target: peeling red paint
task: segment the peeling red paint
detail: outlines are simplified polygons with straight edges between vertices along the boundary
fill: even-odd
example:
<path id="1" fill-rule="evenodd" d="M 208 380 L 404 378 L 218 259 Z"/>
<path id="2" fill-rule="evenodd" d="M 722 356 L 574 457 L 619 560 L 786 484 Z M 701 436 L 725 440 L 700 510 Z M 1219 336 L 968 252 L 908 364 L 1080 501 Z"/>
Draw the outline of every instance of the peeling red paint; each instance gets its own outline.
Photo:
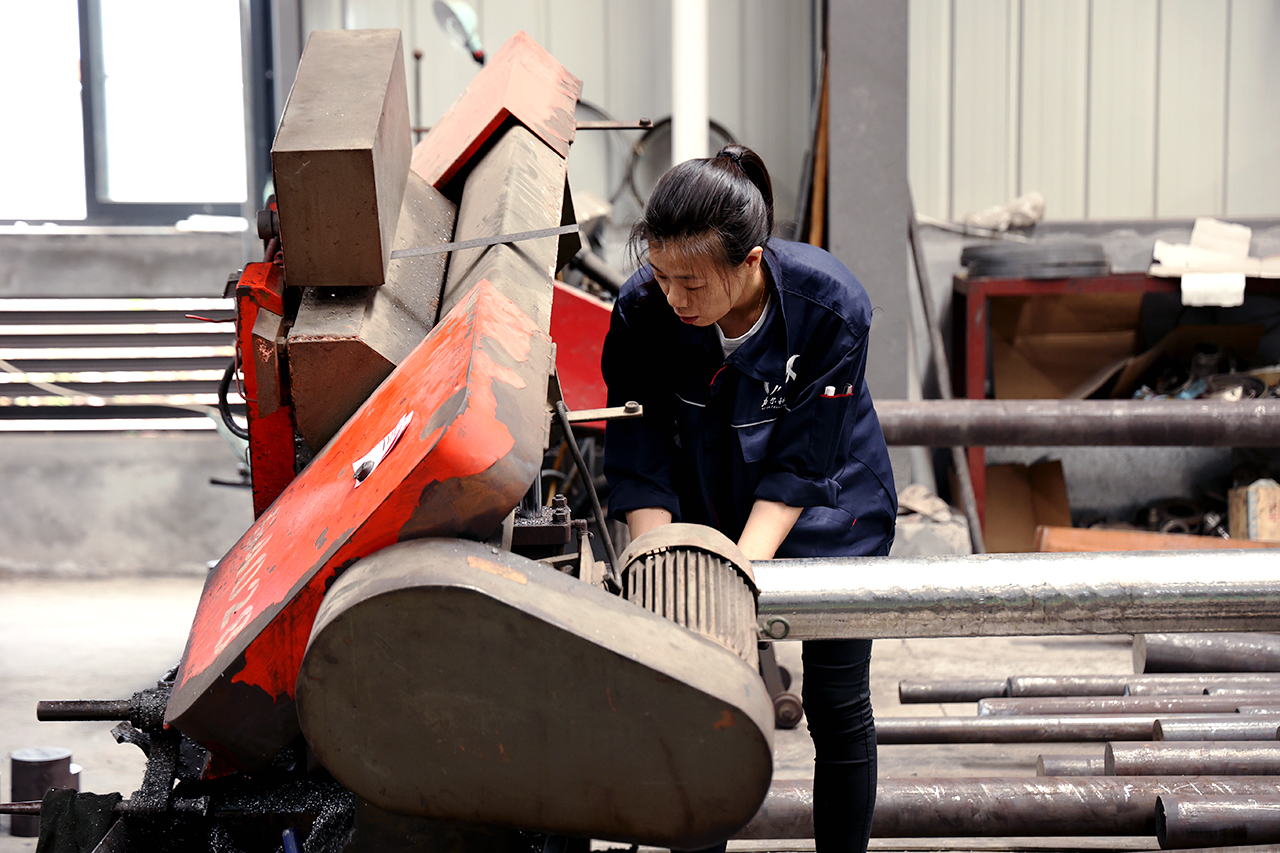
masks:
<path id="1" fill-rule="evenodd" d="M 468 507 L 421 505 L 422 500 L 448 500 L 448 490 L 426 490 L 429 484 L 474 477 L 510 455 L 540 457 L 544 436 L 522 436 L 522 445 L 497 415 L 497 387 L 541 398 L 551 364 L 550 343 L 529 318 L 487 281 L 482 281 L 458 304 L 359 409 L 313 462 L 296 478 L 213 570 L 202 594 L 166 718 L 181 730 L 243 765 L 271 757 L 252 754 L 218 729 L 219 717 L 246 709 L 222 706 L 229 691 L 216 689 L 218 684 L 244 684 L 261 691 L 266 706 L 292 703 L 297 675 L 316 612 L 331 580 L 351 562 L 407 537 L 405 528 L 415 513 L 456 520 L 464 530 L 469 508 L 492 513 L 486 501 L 505 500 L 499 489 L 479 488 Z M 407 410 L 415 413 L 414 425 L 358 489 L 350 467 L 387 433 Z M 519 495 L 528 483 L 517 483 L 506 489 Z"/>
<path id="2" fill-rule="evenodd" d="M 514 117 L 562 157 L 566 157 L 576 132 L 574 113 L 583 84 L 525 32 L 519 31 L 494 54 L 461 95 L 414 149 L 410 169 L 441 191 L 508 117 Z"/>

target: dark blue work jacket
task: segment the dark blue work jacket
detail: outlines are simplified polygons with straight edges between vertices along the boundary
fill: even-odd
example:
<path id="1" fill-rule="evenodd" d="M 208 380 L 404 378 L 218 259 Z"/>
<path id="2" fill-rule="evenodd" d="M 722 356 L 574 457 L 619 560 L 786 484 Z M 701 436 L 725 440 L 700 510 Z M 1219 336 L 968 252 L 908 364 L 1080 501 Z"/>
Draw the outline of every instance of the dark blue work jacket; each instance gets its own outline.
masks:
<path id="1" fill-rule="evenodd" d="M 601 361 L 611 407 L 633 399 L 644 406 L 644 418 L 608 422 L 605 447 L 605 472 L 610 484 L 609 511 L 620 520 L 632 509 L 661 506 L 677 520 L 710 525 L 737 541 L 757 498 L 805 508 L 777 557 L 884 555 L 892 542 L 897 500 L 885 441 L 864 379 L 871 305 L 863 288 L 850 271 L 830 254 L 810 245 L 771 240 L 765 254 L 765 268 L 773 295 L 762 327 L 725 360 L 715 328 L 687 326 L 672 311 L 646 265 L 626 282 L 614 310 Z"/>

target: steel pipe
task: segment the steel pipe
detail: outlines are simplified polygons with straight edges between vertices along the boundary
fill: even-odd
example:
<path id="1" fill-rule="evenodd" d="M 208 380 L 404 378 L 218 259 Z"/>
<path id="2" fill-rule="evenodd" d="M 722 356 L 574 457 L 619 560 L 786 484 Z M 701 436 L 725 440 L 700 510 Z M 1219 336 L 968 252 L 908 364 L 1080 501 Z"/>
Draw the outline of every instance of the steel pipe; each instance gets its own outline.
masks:
<path id="1" fill-rule="evenodd" d="M 1122 714 L 1234 713 L 1241 704 L 1267 704 L 1273 700 L 1280 703 L 1280 696 L 1259 694 L 1251 697 L 1194 695 L 1179 696 L 1077 697 L 1043 698 L 995 698 L 978 701 L 979 716 L 1101 714 L 1117 713 Z"/>
<path id="2" fill-rule="evenodd" d="M 1157 796 L 1187 792 L 1224 796 L 1280 796 L 1280 779 L 1261 777 L 1050 777 L 1042 778 L 974 778 L 880 779 L 872 825 L 873 838 L 973 837 L 1082 835 L 1082 831 L 1095 836 L 1154 835 Z M 741 839 L 812 839 L 812 786 L 807 782 L 775 781 L 755 818 L 734 837 Z"/>
<path id="3" fill-rule="evenodd" d="M 898 687 L 899 703 L 908 704 L 966 702 L 975 702 L 985 698 L 1008 696 L 1008 681 L 999 679 L 977 680 L 940 680 L 930 681 L 900 680 Z"/>
<path id="4" fill-rule="evenodd" d="M 1161 446 L 1270 447 L 1280 446 L 1280 399 L 1235 402 L 1096 400 L 984 400 L 876 401 L 876 411 L 888 445 L 940 447 L 963 446 Z"/>
<path id="5" fill-rule="evenodd" d="M 1184 715 L 1173 717 L 1158 717 L 1153 724 L 1152 741 L 1198 741 L 1231 740 L 1274 741 L 1280 738 L 1280 715 L 1238 714 L 1218 715 Z"/>
<path id="6" fill-rule="evenodd" d="M 1190 634 L 1155 633 L 1135 636 L 1133 647 L 1134 672 L 1156 673 L 1167 672 L 1264 672 L 1280 673 L 1280 636 L 1256 633 Z M 1260 626 L 1257 630 L 1272 630 Z"/>
<path id="7" fill-rule="evenodd" d="M 759 621 L 763 636 L 774 639 L 876 638 L 1136 633 L 1158 628 L 1184 630 L 1280 629 L 1280 549 L 1252 549 L 1243 551 L 1092 553 L 996 554 L 963 557 L 843 558 L 789 559 L 753 562 L 760 590 Z M 1208 563 L 1216 568 L 1212 574 L 1204 572 Z"/>
<path id="8" fill-rule="evenodd" d="M 882 744 L 1000 743 L 1146 741 L 1152 740 L 1155 715 L 1106 715 L 1093 717 L 1083 716 L 955 717 L 889 717 L 876 720 L 877 742 Z"/>
<path id="9" fill-rule="evenodd" d="M 1178 849 L 1226 844 L 1267 844 L 1280 842 L 1280 796 L 1260 794 L 1246 795 L 1202 795 L 1171 793 L 1157 796 L 1156 811 L 1156 835 L 1162 849 Z"/>
<path id="10" fill-rule="evenodd" d="M 1036 757 L 1037 777 L 1083 776 L 1106 776 L 1104 756 L 1094 756 L 1043 754 Z"/>
<path id="11" fill-rule="evenodd" d="M 1108 743 L 1104 755 L 1104 774 L 1110 776 L 1219 775 L 1239 776 L 1252 775 L 1280 775 L 1280 742 L 1238 741 L 1216 740 L 1191 744 L 1163 742 L 1141 743 Z"/>

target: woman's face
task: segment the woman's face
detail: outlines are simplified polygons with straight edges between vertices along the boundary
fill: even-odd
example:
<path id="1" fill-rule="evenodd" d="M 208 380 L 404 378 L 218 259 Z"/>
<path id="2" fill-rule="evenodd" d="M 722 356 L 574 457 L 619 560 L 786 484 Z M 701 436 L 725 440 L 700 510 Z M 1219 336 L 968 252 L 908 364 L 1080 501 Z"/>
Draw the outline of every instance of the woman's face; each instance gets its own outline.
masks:
<path id="1" fill-rule="evenodd" d="M 655 280 L 678 318 L 686 324 L 703 327 L 709 326 L 723 319 L 731 312 L 756 303 L 758 295 L 753 290 L 759 269 L 761 249 L 755 249 L 740 266 L 726 268 L 709 259 L 699 259 L 686 252 L 672 251 L 651 243 L 649 257 Z"/>

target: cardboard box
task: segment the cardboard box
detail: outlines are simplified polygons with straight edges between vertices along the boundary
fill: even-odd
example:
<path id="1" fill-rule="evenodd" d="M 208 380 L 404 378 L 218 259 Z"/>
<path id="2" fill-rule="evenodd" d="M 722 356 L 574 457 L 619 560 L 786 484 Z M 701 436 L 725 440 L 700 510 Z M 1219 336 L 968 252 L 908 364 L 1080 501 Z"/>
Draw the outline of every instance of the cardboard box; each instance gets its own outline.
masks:
<path id="1" fill-rule="evenodd" d="M 1103 371 L 1110 376 L 1118 364 L 1137 354 L 1141 345 L 1139 333 L 1142 293 L 1087 294 L 1004 297 L 990 300 L 990 335 L 995 397 L 1002 399 L 1062 399 Z"/>
<path id="2" fill-rule="evenodd" d="M 1259 479 L 1249 486 L 1232 489 L 1229 494 L 1228 514 L 1230 534 L 1234 538 L 1280 543 L 1280 484 L 1270 479 Z"/>
<path id="3" fill-rule="evenodd" d="M 1036 531 L 1039 526 L 1071 527 L 1070 509 L 1061 461 L 1053 460 L 1030 465 L 1012 464 L 990 465 L 986 466 L 985 543 L 988 551 L 993 553 L 1032 552 L 1036 550 Z"/>

